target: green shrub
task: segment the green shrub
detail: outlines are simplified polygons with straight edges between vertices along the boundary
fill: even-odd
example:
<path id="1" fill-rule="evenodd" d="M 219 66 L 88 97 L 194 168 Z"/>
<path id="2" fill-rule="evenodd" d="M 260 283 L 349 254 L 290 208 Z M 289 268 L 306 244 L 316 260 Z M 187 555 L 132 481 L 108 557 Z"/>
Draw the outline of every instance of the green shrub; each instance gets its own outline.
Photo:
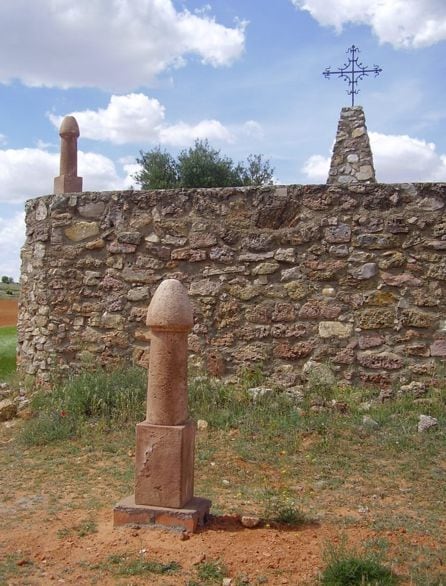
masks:
<path id="1" fill-rule="evenodd" d="M 327 565 L 320 578 L 320 584 L 326 586 L 395 586 L 398 582 L 398 578 L 391 570 L 380 562 L 375 552 L 361 553 L 355 550 L 348 550 L 343 542 L 340 546 L 336 547 L 329 546 L 325 553 Z"/>
<path id="2" fill-rule="evenodd" d="M 39 392 L 33 398 L 31 407 L 36 416 L 25 424 L 22 433 L 22 439 L 28 445 L 39 445 L 80 436 L 87 427 L 88 422 L 104 428 L 115 427 L 144 420 L 144 403 L 146 396 L 146 372 L 142 369 L 134 367 L 121 367 L 110 371 L 98 370 L 91 372 L 84 372 L 71 378 L 57 386 L 50 393 Z"/>
<path id="3" fill-rule="evenodd" d="M 221 583 L 223 579 L 227 574 L 227 570 L 223 563 L 217 560 L 217 561 L 210 560 L 210 561 L 200 563 L 197 570 L 197 576 L 200 581 L 204 581 L 205 584 Z"/>

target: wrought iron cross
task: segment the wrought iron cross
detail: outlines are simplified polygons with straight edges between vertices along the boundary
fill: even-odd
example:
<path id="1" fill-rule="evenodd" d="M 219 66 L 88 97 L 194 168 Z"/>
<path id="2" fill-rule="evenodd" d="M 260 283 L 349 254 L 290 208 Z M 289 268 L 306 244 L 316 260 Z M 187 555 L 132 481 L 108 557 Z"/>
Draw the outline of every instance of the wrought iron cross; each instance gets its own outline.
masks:
<path id="1" fill-rule="evenodd" d="M 368 68 L 358 61 L 359 49 L 353 44 L 345 53 L 350 54 L 348 62 L 342 67 L 334 71 L 330 71 L 331 67 L 327 67 L 323 73 L 323 74 L 328 80 L 331 75 L 336 75 L 349 83 L 349 88 L 346 93 L 352 97 L 352 108 L 354 105 L 354 96 L 358 94 L 360 90 L 357 87 L 357 83 L 370 73 L 375 73 L 375 77 L 379 75 L 383 70 L 375 64 L 372 68 Z"/>

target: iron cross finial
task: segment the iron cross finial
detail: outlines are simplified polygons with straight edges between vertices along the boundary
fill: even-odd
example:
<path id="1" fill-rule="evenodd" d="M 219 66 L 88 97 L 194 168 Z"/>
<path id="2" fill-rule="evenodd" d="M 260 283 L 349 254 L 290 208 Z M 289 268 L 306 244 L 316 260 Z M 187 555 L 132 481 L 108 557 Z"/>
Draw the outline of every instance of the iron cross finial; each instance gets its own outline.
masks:
<path id="1" fill-rule="evenodd" d="M 372 68 L 368 68 L 358 61 L 359 49 L 353 44 L 346 52 L 349 56 L 348 62 L 342 67 L 334 71 L 330 71 L 330 67 L 326 68 L 323 74 L 328 80 L 331 75 L 336 75 L 348 82 L 349 86 L 347 92 L 352 98 L 352 108 L 354 105 L 354 96 L 358 94 L 357 83 L 370 73 L 375 73 L 375 77 L 379 75 L 383 69 L 376 65 Z"/>

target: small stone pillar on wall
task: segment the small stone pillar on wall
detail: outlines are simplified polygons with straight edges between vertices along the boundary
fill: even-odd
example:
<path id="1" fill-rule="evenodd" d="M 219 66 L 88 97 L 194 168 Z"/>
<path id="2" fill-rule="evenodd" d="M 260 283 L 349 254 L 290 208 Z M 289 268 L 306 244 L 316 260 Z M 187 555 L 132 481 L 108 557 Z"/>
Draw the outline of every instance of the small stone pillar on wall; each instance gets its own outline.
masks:
<path id="1" fill-rule="evenodd" d="M 82 192 L 82 177 L 77 177 L 77 140 L 80 134 L 78 125 L 76 119 L 72 116 L 65 116 L 62 122 L 59 133 L 61 140 L 60 163 L 60 175 L 54 179 L 54 194 L 73 193 L 77 193 Z"/>
<path id="2" fill-rule="evenodd" d="M 327 183 L 332 184 L 376 183 L 375 172 L 366 124 L 364 112 L 361 106 L 342 108 L 335 141 Z"/>
<path id="3" fill-rule="evenodd" d="M 194 460 L 195 424 L 188 416 L 187 397 L 187 355 L 188 335 L 193 325 L 192 308 L 186 291 L 181 283 L 174 279 L 167 279 L 158 287 L 148 309 L 147 324 L 150 328 L 150 349 L 146 420 L 138 424 L 136 429 L 135 482 L 135 494 L 119 502 L 114 509 L 114 525 L 139 524 L 154 524 L 182 528 L 192 532 L 206 520 L 211 504 L 207 499 L 194 497 Z"/>

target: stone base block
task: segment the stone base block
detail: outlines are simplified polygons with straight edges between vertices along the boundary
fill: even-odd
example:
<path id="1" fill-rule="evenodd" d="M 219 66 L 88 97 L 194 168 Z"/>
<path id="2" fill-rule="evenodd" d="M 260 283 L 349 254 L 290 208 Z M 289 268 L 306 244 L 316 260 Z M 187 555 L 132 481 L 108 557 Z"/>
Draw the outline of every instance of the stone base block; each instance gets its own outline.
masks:
<path id="1" fill-rule="evenodd" d="M 193 498 L 194 490 L 194 456 L 195 424 L 191 420 L 182 425 L 174 426 L 155 425 L 144 421 L 136 426 L 135 483 L 135 503 L 140 505 L 181 509 Z"/>
<path id="2" fill-rule="evenodd" d="M 82 192 L 82 177 L 76 177 L 64 175 L 59 176 L 54 178 L 54 194 L 73 193 L 78 193 Z"/>
<path id="3" fill-rule="evenodd" d="M 135 504 L 135 499 L 133 495 L 123 499 L 115 505 L 113 512 L 113 521 L 114 527 L 130 525 L 151 525 L 195 532 L 198 527 L 204 526 L 208 519 L 211 503 L 208 499 L 197 497 L 192 498 L 183 508 L 178 509 L 162 507 L 139 505 Z"/>

